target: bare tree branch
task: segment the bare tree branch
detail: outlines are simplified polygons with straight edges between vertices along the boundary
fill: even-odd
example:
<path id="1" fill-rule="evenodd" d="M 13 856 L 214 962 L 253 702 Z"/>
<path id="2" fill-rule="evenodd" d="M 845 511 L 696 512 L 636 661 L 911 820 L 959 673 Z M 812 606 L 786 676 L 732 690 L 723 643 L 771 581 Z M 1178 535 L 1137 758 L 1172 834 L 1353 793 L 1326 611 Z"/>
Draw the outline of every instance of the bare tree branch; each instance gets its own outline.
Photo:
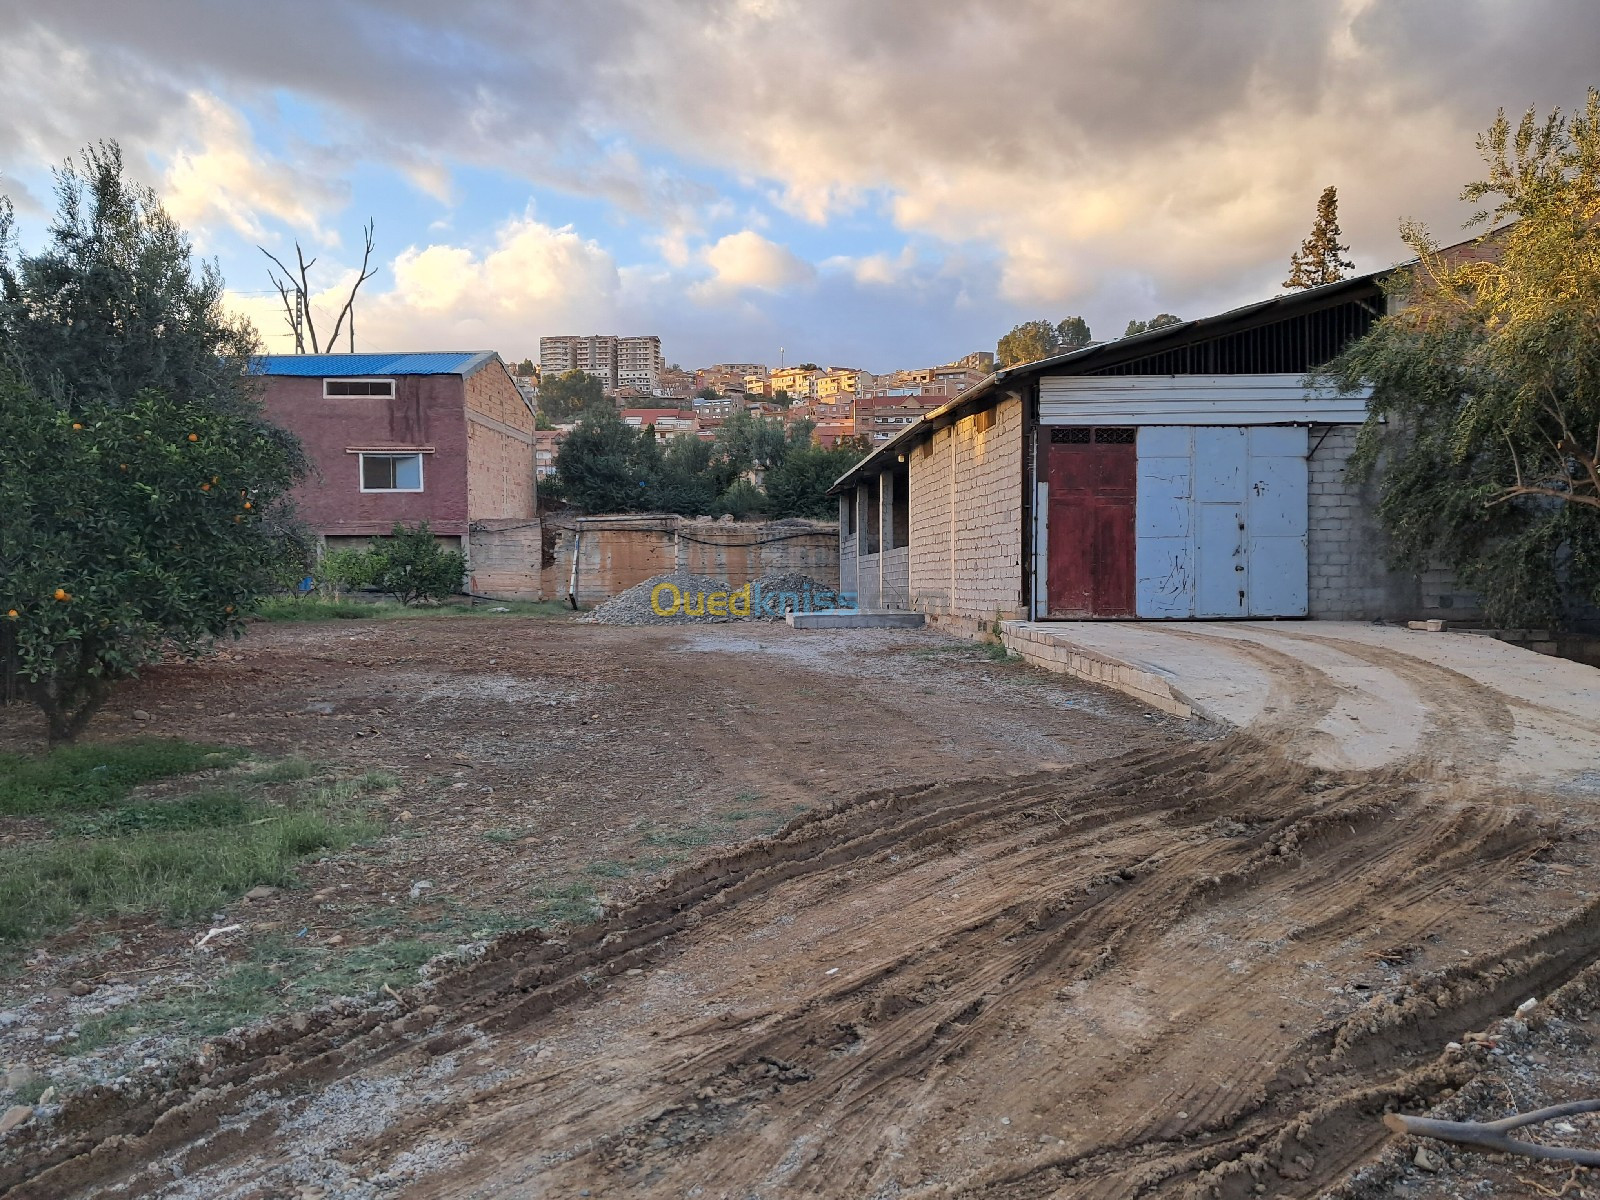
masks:
<path id="1" fill-rule="evenodd" d="M 377 268 L 369 268 L 369 262 L 375 246 L 374 235 L 376 223 L 370 220 L 363 231 L 364 237 L 364 250 L 361 268 L 344 305 L 339 313 L 328 341 L 328 347 L 331 352 L 336 344 L 340 330 L 347 316 L 350 320 L 349 335 L 350 352 L 354 353 L 354 323 L 353 306 L 357 291 L 363 283 L 377 273 Z"/>
<path id="2" fill-rule="evenodd" d="M 1562 1117 L 1600 1111 L 1600 1100 L 1585 1100 L 1545 1108 L 1491 1122 L 1458 1122 L 1392 1113 L 1383 1116 L 1383 1123 L 1391 1130 L 1463 1145 L 1486 1148 L 1497 1152 L 1576 1163 L 1588 1166 L 1600 1166 L 1600 1150 L 1547 1146 L 1522 1141 L 1505 1136 L 1509 1130 Z"/>
<path id="3" fill-rule="evenodd" d="M 314 325 L 308 278 L 308 270 L 314 265 L 317 259 L 313 258 L 307 263 L 297 239 L 295 245 L 299 267 L 300 292 L 303 300 L 304 318 L 305 328 L 310 341 L 313 353 L 321 353 Z"/>

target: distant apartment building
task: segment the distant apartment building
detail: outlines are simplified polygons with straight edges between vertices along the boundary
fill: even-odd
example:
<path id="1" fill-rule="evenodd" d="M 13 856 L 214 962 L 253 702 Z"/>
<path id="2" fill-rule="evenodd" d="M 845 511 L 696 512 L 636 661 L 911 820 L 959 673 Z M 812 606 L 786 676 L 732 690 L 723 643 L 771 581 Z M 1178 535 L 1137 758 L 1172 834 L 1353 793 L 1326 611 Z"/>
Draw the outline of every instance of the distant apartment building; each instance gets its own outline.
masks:
<path id="1" fill-rule="evenodd" d="M 748 376 L 766 379 L 766 367 L 760 364 L 748 363 L 723 363 L 696 370 L 694 384 L 696 391 L 710 388 L 724 394 L 731 392 L 746 394 L 749 390 L 745 383 Z"/>
<path id="2" fill-rule="evenodd" d="M 694 402 L 694 412 L 697 417 L 723 419 L 733 414 L 735 402 L 731 397 L 724 395 L 714 399 L 696 398 Z"/>
<path id="3" fill-rule="evenodd" d="M 845 395 L 853 396 L 870 389 L 876 378 L 868 372 L 852 368 L 830 366 L 815 382 L 814 394 L 820 401 Z"/>
<path id="4" fill-rule="evenodd" d="M 818 369 L 798 366 L 781 368 L 771 371 L 769 378 L 770 389 L 774 394 L 780 391 L 795 399 L 811 397 L 816 396 L 816 382 L 824 373 Z"/>
<path id="5" fill-rule="evenodd" d="M 625 388 L 649 394 L 658 391 L 664 366 L 659 335 L 624 336 L 610 335 L 571 336 L 563 335 L 540 338 L 540 375 L 548 376 L 576 369 L 582 370 L 598 379 L 609 394 Z"/>
<path id="6" fill-rule="evenodd" d="M 908 426 L 920 420 L 934 405 L 925 404 L 914 398 L 908 398 L 900 403 L 882 405 L 868 410 L 858 421 L 858 426 L 874 446 L 885 443 Z"/>
<path id="7" fill-rule="evenodd" d="M 534 444 L 535 473 L 537 479 L 542 480 L 556 474 L 560 446 L 568 431 L 564 428 L 550 430 L 535 430 L 533 434 Z"/>
<path id="8" fill-rule="evenodd" d="M 652 427 L 657 441 L 667 441 L 680 436 L 697 436 L 700 426 L 696 413 L 677 409 L 624 409 L 621 414 L 623 422 L 633 428 Z"/>

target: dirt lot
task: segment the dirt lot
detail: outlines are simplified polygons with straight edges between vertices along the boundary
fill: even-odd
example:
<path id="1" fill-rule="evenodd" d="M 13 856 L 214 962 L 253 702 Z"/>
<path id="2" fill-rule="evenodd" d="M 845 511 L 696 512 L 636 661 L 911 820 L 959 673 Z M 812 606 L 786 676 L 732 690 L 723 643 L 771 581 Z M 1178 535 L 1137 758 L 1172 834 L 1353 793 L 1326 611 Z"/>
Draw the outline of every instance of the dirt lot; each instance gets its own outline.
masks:
<path id="1" fill-rule="evenodd" d="M 1425 1171 L 1376 1121 L 1386 1108 L 1503 1112 L 1592 1087 L 1600 946 L 1592 798 L 1527 795 L 1402 764 L 1376 772 L 1319 772 L 1257 739 L 1178 725 L 1129 703 L 920 633 L 797 634 L 779 626 L 626 629 L 509 619 L 462 627 L 446 621 L 261 627 L 224 660 L 162 670 L 121 697 L 102 730 L 153 730 L 398 774 L 388 833 L 372 846 L 307 866 L 304 887 L 218 915 L 245 925 L 217 958 L 242 957 L 263 925 L 342 945 L 458 912 L 492 929 L 540 920 L 554 930 L 466 940 L 470 961 L 377 1003 L 329 1004 L 223 1039 L 174 1071 L 178 1041 L 131 1043 L 90 1058 L 108 1081 L 0 1142 L 0 1196 L 523 1196 L 1312 1196 L 1555 1194 L 1567 1176 L 1443 1152 Z M 29 1059 L 96 1001 L 67 982 L 145 991 L 197 970 L 196 933 L 148 924 L 63 937 L 0 997 L 14 1014 L 0 1057 Z M 597 923 L 550 926 L 552 895 L 603 911 Z M 1580 1117 L 1562 1137 L 1595 1143 L 1600 1122 Z M 1495 1024 L 1531 995 L 1542 1003 L 1523 1019 Z"/>

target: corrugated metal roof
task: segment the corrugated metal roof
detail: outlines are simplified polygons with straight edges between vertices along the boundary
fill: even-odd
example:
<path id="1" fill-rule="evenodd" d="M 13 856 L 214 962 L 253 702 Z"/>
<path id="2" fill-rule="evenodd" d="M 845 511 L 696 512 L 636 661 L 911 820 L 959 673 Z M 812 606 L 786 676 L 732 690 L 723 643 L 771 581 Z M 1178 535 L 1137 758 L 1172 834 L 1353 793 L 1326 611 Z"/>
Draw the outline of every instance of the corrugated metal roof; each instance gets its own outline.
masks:
<path id="1" fill-rule="evenodd" d="M 1167 345 L 1207 332 L 1217 326 L 1276 309 L 1304 308 L 1339 294 L 1369 287 L 1403 265 L 1241 306 L 1213 316 L 1184 321 L 1134 335 L 1063 353 L 1048 358 L 1001 368 L 941 406 L 924 414 L 922 419 L 902 429 L 887 442 L 873 449 L 831 485 L 827 494 L 836 495 L 849 483 L 869 473 L 869 469 L 948 423 L 951 413 L 986 397 L 1008 382 L 1022 382 L 1060 367 L 1070 371 L 1093 366 L 1094 361 L 1127 354 L 1130 347 Z"/>
<path id="2" fill-rule="evenodd" d="M 282 355 L 261 355 L 252 361 L 252 372 L 265 375 L 292 376 L 343 377 L 453 374 L 466 376 L 473 373 L 495 356 L 493 351 L 448 352 Z"/>

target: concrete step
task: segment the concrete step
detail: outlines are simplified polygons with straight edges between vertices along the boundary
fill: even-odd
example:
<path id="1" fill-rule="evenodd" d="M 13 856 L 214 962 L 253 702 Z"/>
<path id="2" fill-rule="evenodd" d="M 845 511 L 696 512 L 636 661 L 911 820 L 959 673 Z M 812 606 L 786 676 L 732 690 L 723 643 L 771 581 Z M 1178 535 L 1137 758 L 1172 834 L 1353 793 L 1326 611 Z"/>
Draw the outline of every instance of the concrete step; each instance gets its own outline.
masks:
<path id="1" fill-rule="evenodd" d="M 790 612 L 785 614 L 785 620 L 792 628 L 800 629 L 910 628 L 922 628 L 926 620 L 923 613 L 894 610 L 865 611 L 859 610 L 835 610 L 822 612 Z"/>

